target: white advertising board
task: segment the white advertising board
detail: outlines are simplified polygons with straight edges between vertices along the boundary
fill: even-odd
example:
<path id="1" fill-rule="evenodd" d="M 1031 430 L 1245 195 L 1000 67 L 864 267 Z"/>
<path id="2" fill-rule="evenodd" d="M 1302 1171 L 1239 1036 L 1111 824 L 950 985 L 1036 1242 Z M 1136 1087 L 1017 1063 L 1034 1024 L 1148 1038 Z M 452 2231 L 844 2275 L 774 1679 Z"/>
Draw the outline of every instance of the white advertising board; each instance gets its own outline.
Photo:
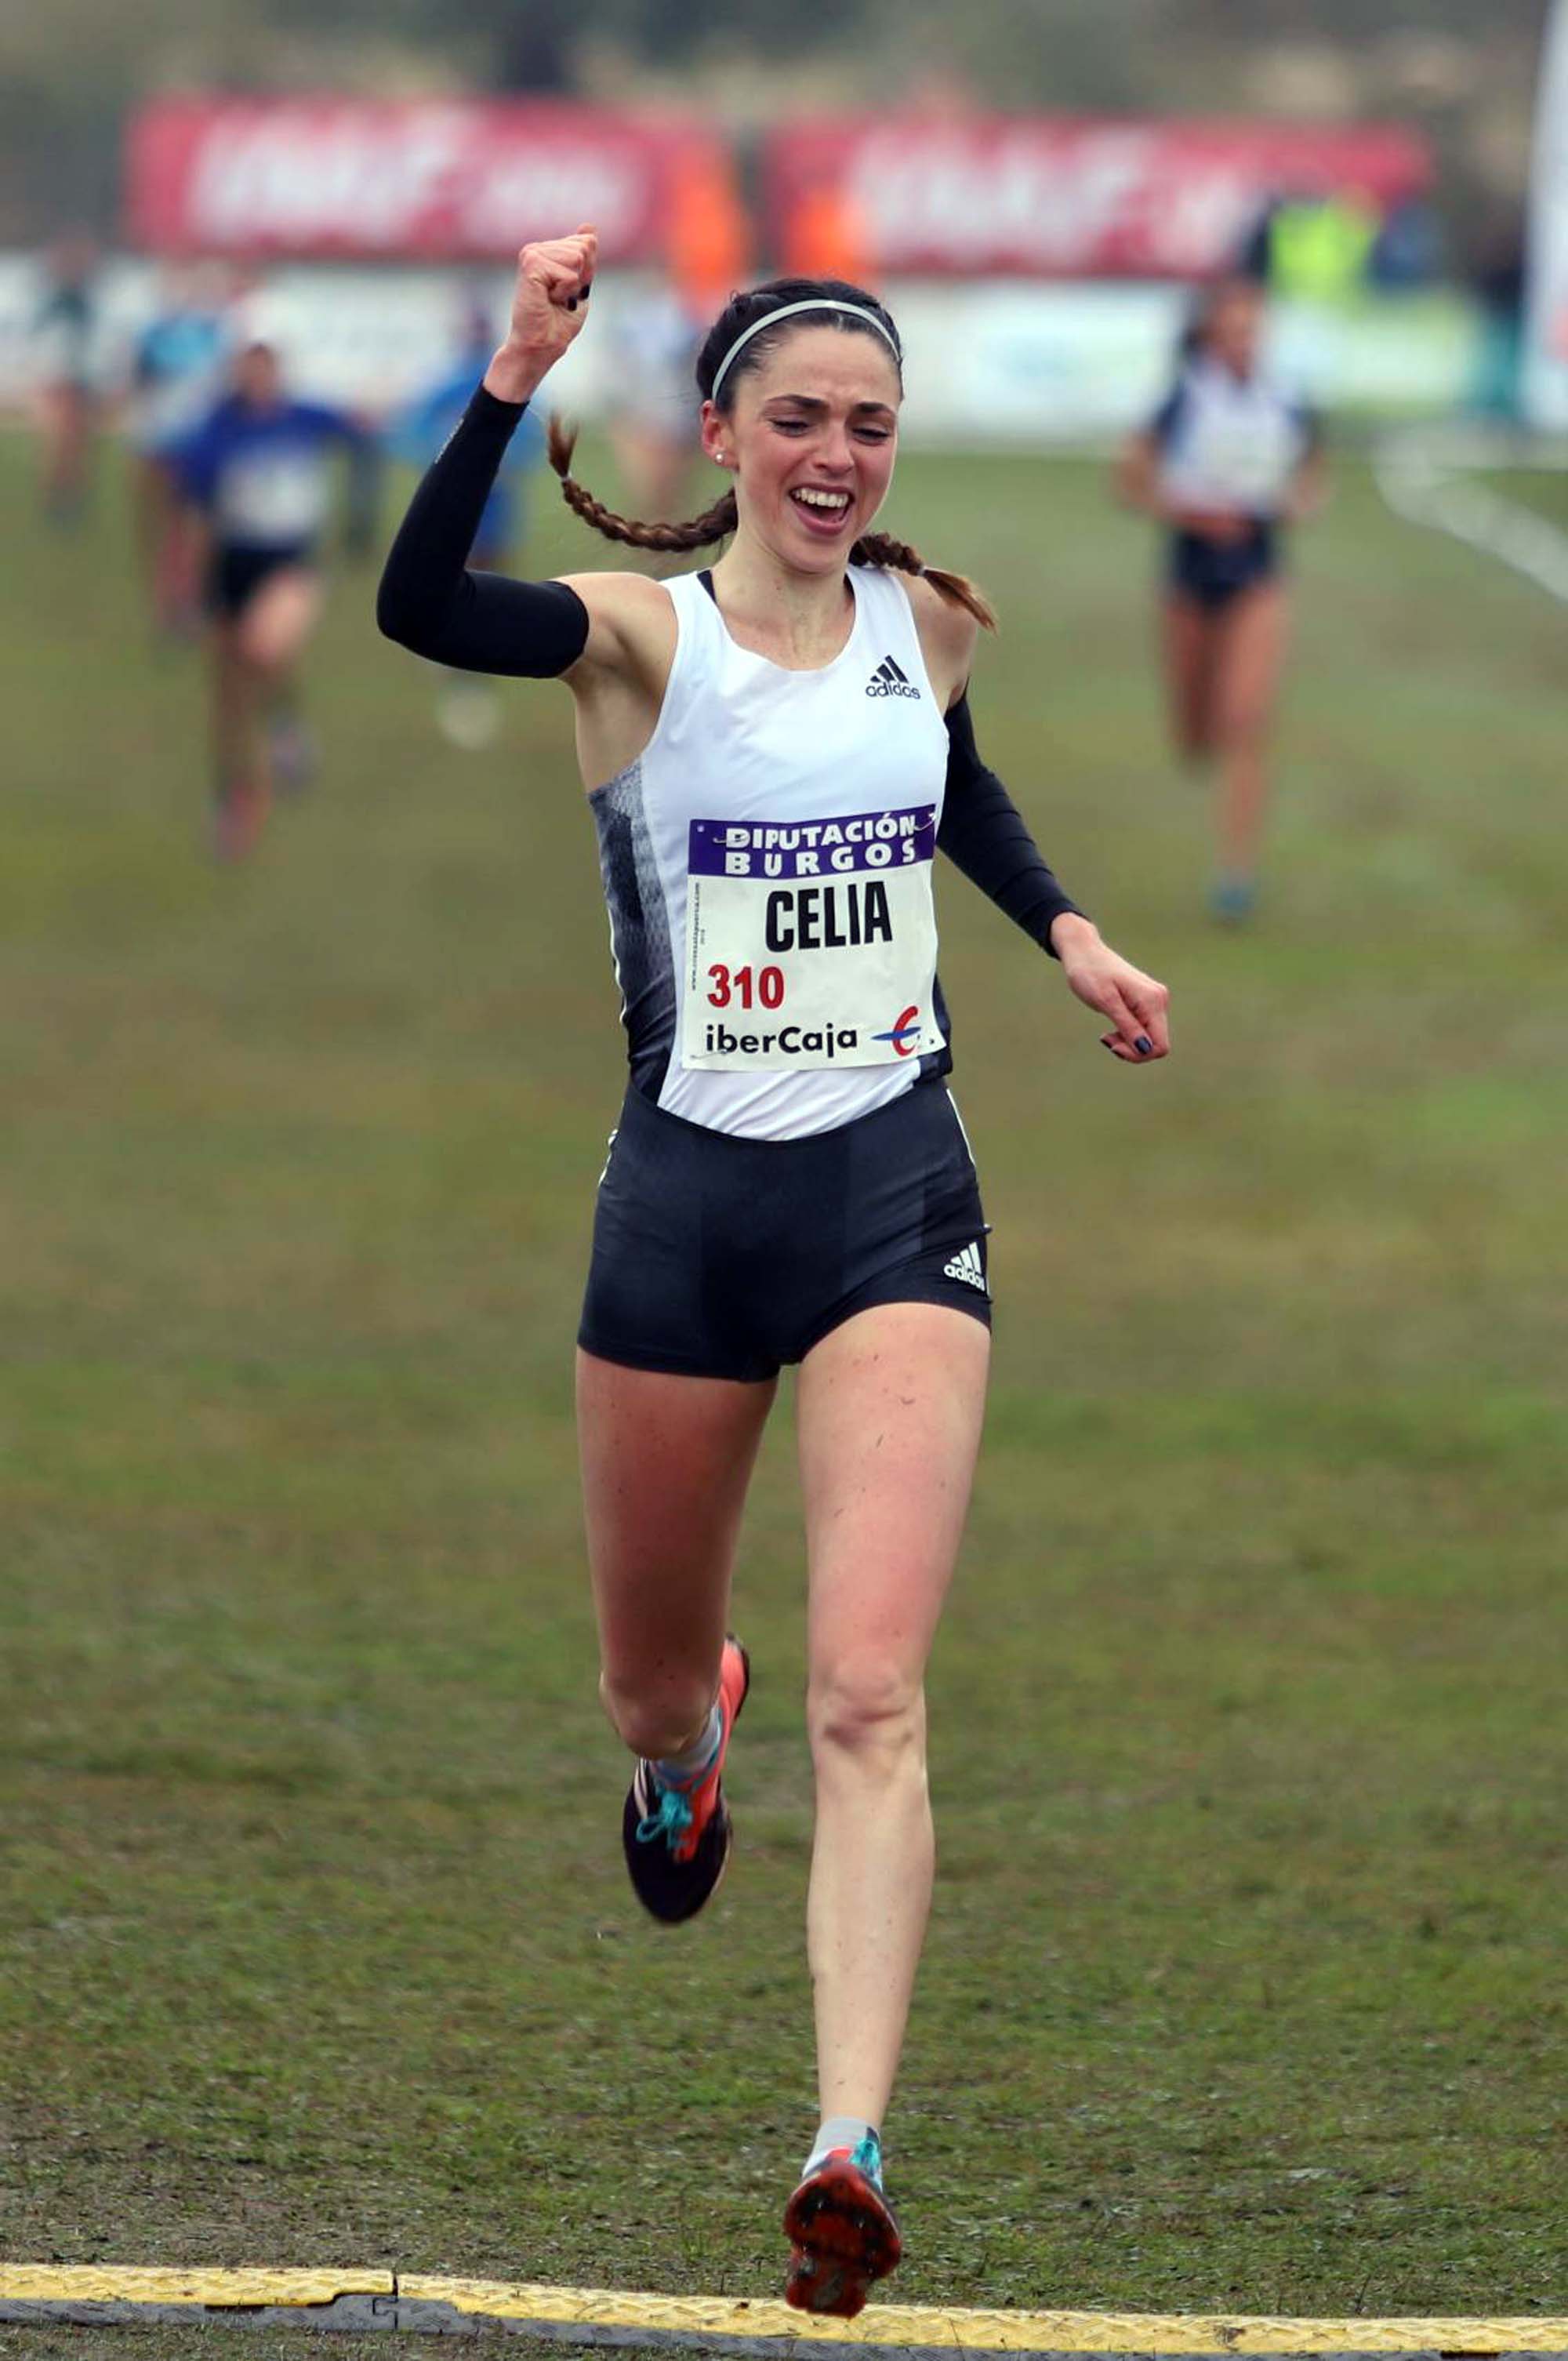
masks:
<path id="1" fill-rule="evenodd" d="M 1169 283 L 907 280 L 886 290 L 906 346 L 907 439 L 933 446 L 1047 445 L 1114 435 L 1147 417 L 1168 380 L 1187 297 Z M 280 341 L 296 390 L 382 412 L 393 409 L 438 371 L 453 349 L 462 304 L 480 293 L 501 323 L 511 275 L 504 269 L 292 265 L 275 269 L 246 313 Z M 1475 309 L 1455 294 L 1373 299 L 1354 309 L 1278 304 L 1272 327 L 1277 364 L 1299 392 L 1326 409 L 1387 416 L 1448 416 L 1462 405 L 1475 368 L 1478 329 Z M 550 405 L 589 422 L 609 408 L 618 357 L 613 315 L 647 284 L 636 273 L 607 273 L 596 285 L 594 319 L 550 383 Z M 159 272 L 149 262 L 126 258 L 106 264 L 99 284 L 101 313 L 96 374 L 106 391 L 124 382 L 135 336 L 154 305 Z M 0 402 L 20 403 L 36 376 L 38 356 L 30 330 L 41 286 L 34 258 L 0 255 Z"/>

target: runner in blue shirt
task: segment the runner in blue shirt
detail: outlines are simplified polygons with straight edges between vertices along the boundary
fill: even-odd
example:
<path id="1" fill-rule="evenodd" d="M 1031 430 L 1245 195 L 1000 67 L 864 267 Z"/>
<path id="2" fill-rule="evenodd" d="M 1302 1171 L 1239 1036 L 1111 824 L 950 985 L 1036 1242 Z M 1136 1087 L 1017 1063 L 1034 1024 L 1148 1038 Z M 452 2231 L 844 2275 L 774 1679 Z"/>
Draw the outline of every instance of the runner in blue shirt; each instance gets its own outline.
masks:
<path id="1" fill-rule="evenodd" d="M 389 456 L 423 472 L 434 460 L 464 414 L 499 342 L 497 328 L 481 302 L 469 304 L 462 321 L 460 347 L 451 364 L 394 416 L 385 433 Z M 466 562 L 482 572 L 502 572 L 514 559 L 514 544 L 526 530 L 527 511 L 522 484 L 543 456 L 544 436 L 540 422 L 526 412 L 487 499 Z M 500 702 L 489 683 L 479 675 L 444 668 L 436 708 L 437 724 L 451 744 L 477 752 L 492 744 L 500 722 Z"/>
<path id="2" fill-rule="evenodd" d="M 297 664 L 321 607 L 318 548 L 331 500 L 331 457 L 345 452 L 352 466 L 349 539 L 361 548 L 368 544 L 376 445 L 366 425 L 338 408 L 293 399 L 285 391 L 279 355 L 269 342 L 249 342 L 236 357 L 232 390 L 170 456 L 181 491 L 204 522 L 206 604 L 213 622 L 215 849 L 222 859 L 248 853 L 266 818 L 273 789 L 302 786 L 313 762 L 298 711 Z"/>

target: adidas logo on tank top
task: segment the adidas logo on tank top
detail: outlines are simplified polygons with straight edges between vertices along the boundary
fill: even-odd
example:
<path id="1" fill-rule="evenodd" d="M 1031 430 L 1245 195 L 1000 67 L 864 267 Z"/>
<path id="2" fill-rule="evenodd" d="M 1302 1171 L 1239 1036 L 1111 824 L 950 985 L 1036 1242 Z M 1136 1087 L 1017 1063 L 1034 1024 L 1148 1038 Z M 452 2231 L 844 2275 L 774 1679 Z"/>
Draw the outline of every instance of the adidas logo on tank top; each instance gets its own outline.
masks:
<path id="1" fill-rule="evenodd" d="M 867 683 L 865 693 L 868 697 L 898 697 L 918 698 L 921 694 L 891 654 L 884 658 Z"/>

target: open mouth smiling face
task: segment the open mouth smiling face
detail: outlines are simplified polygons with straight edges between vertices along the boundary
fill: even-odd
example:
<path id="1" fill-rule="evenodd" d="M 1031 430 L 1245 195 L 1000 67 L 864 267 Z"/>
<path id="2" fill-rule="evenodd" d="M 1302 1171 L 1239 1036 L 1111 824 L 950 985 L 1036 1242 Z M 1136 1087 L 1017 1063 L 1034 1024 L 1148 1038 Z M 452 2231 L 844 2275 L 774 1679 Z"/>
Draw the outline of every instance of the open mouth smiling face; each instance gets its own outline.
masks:
<path id="1" fill-rule="evenodd" d="M 892 356 L 875 335 L 806 325 L 790 335 L 738 385 L 734 408 L 728 419 L 714 413 L 718 451 L 730 447 L 735 464 L 737 497 L 741 515 L 795 563 L 843 562 L 855 540 L 867 529 L 886 496 L 895 457 L 900 386 Z"/>

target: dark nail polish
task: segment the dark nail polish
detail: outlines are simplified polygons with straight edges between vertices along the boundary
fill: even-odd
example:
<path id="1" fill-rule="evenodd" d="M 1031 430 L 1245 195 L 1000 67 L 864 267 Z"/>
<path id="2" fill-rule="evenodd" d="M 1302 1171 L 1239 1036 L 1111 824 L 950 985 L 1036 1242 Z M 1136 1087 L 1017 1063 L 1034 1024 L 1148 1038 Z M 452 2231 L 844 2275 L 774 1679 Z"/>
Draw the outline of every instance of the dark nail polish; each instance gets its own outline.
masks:
<path id="1" fill-rule="evenodd" d="M 1134 1045 L 1139 1055 L 1146 1056 L 1152 1053 L 1152 1044 L 1149 1038 L 1145 1035 L 1141 1035 L 1136 1038 Z"/>

